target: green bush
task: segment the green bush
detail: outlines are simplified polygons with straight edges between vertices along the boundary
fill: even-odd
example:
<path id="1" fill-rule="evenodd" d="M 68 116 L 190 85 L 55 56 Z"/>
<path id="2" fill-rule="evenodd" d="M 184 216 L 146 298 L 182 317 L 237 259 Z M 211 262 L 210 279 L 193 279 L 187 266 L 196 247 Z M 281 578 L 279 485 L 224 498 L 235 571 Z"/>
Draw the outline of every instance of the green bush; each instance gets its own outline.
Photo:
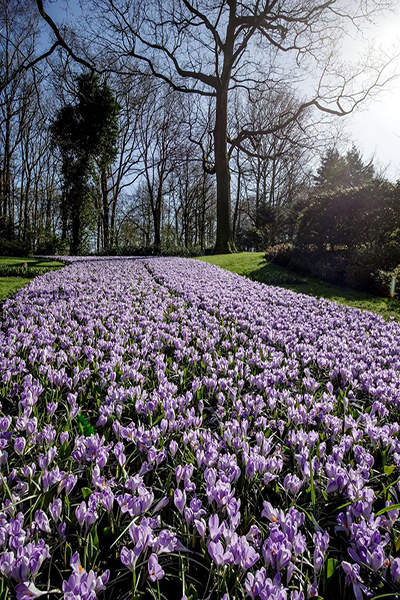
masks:
<path id="1" fill-rule="evenodd" d="M 389 271 L 379 271 L 375 274 L 376 284 L 380 289 L 383 295 L 388 295 L 392 299 L 400 299 L 400 263 L 395 270 Z"/>
<path id="2" fill-rule="evenodd" d="M 0 256 L 17 256 L 26 257 L 30 255 L 31 253 L 30 249 L 28 245 L 16 240 L 10 240 L 0 237 Z"/>
<path id="3" fill-rule="evenodd" d="M 293 253 L 294 247 L 292 243 L 283 243 L 272 246 L 266 249 L 265 256 L 266 260 L 279 264 L 283 266 L 287 266 L 293 257 Z"/>
<path id="4" fill-rule="evenodd" d="M 338 285 L 345 285 L 355 289 L 389 295 L 388 277 L 381 273 L 392 273 L 400 263 L 400 186 L 395 186 L 373 182 L 361 188 L 341 189 L 312 196 L 309 204 L 299 214 L 296 226 L 296 235 L 293 243 L 274 246 L 267 249 L 265 256 L 268 260 L 296 271 L 306 273 Z"/>
<path id="5" fill-rule="evenodd" d="M 45 239 L 40 242 L 36 248 L 35 254 L 40 255 L 67 255 L 69 252 L 69 245 L 66 240 L 62 240 L 60 236 L 50 233 L 46 235 Z"/>
<path id="6" fill-rule="evenodd" d="M 295 245 L 302 248 L 306 248 L 311 245 L 321 251 L 325 249 L 333 250 L 342 249 L 350 250 L 366 246 L 371 247 L 377 244 L 381 246 L 393 232 L 400 227 L 400 188 L 392 185 L 374 182 L 359 188 L 341 189 L 330 192 L 315 194 L 311 197 L 310 202 L 299 215 L 296 226 Z"/>

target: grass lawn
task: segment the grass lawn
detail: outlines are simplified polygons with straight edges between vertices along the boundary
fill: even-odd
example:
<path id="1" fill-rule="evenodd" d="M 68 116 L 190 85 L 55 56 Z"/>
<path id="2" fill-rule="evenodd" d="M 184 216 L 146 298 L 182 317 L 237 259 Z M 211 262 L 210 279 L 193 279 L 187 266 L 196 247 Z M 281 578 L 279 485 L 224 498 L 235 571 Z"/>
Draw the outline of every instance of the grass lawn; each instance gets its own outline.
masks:
<path id="1" fill-rule="evenodd" d="M 57 268 L 64 266 L 62 262 L 34 257 L 30 258 L 13 257 L 5 256 L 0 256 L 0 265 L 14 266 L 17 267 L 22 266 L 26 262 L 29 267 L 37 267 L 44 268 L 48 267 Z"/>
<path id="2" fill-rule="evenodd" d="M 22 267 L 25 262 L 27 263 L 29 267 L 36 267 L 54 269 L 64 266 L 61 262 L 35 258 L 31 258 L 11 257 L 5 256 L 0 258 L 0 265 L 3 265 L 11 267 Z M 32 279 L 27 277 L 8 276 L 4 277 L 0 277 L 0 302 L 4 301 L 9 296 L 15 293 L 20 288 L 27 284 Z"/>
<path id="3" fill-rule="evenodd" d="M 0 277 L 0 303 L 13 294 L 20 288 L 29 283 L 30 279 L 21 277 Z"/>
<path id="4" fill-rule="evenodd" d="M 309 277 L 299 275 L 289 270 L 266 261 L 263 252 L 254 253 L 248 252 L 234 254 L 199 257 L 199 259 L 219 266 L 233 272 L 246 276 L 251 279 L 272 285 L 276 285 L 294 291 L 317 297 L 321 297 L 357 308 L 374 312 L 381 314 L 387 319 L 391 316 L 400 321 L 400 302 L 357 291 L 349 288 L 338 286 Z"/>

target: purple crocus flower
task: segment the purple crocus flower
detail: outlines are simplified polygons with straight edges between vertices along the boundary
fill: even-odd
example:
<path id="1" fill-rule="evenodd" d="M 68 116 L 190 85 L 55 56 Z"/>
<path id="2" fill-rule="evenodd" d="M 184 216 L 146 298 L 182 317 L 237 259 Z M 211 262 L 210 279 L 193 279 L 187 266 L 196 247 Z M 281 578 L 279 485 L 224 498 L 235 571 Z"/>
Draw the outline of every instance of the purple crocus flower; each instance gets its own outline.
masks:
<path id="1" fill-rule="evenodd" d="M 154 514 L 161 510 L 166 506 L 169 504 L 169 498 L 170 497 L 166 496 L 159 501 L 153 509 L 152 514 Z"/>
<path id="2" fill-rule="evenodd" d="M 14 552 L 2 552 L 0 555 L 0 571 L 2 574 L 10 577 L 12 572 L 15 560 L 15 556 Z"/>
<path id="3" fill-rule="evenodd" d="M 260 571 L 257 571 L 255 575 L 248 573 L 245 582 L 245 588 L 247 593 L 250 597 L 253 600 L 258 597 L 263 587 L 265 580 L 265 570 L 264 573 L 264 577 L 260 577 Z"/>
<path id="4" fill-rule="evenodd" d="M 400 580 L 400 558 L 395 558 L 391 557 L 390 559 L 390 563 L 391 573 L 392 579 L 395 583 Z"/>
<path id="5" fill-rule="evenodd" d="M 69 433 L 68 431 L 64 431 L 60 433 L 59 440 L 61 445 L 68 441 L 69 437 Z"/>
<path id="6" fill-rule="evenodd" d="M 219 519 L 218 514 L 214 514 L 209 518 L 208 523 L 210 533 L 210 537 L 212 541 L 214 541 L 218 540 L 221 536 L 223 531 L 223 527 L 219 523 Z"/>
<path id="7" fill-rule="evenodd" d="M 26 444 L 26 439 L 23 437 L 17 437 L 14 442 L 14 448 L 15 452 L 19 455 L 21 455 L 25 452 L 24 451 Z"/>
<path id="8" fill-rule="evenodd" d="M 118 462 L 121 467 L 124 467 L 126 463 L 126 456 L 124 453 L 124 446 L 122 442 L 118 442 L 114 447 L 113 451 L 116 458 L 117 458 Z"/>
<path id="9" fill-rule="evenodd" d="M 196 520 L 195 519 L 194 523 L 197 530 L 203 542 L 204 542 L 206 530 L 206 523 L 203 518 Z"/>
<path id="10" fill-rule="evenodd" d="M 251 545 L 247 541 L 245 538 L 241 538 L 240 543 L 239 556 L 240 554 L 240 565 L 243 570 L 250 569 L 259 559 L 259 555 Z"/>
<path id="11" fill-rule="evenodd" d="M 154 541 L 154 534 L 153 529 L 151 525 L 150 519 L 143 518 L 138 526 L 135 522 L 131 524 L 129 528 L 129 532 L 131 539 L 135 545 L 139 543 L 144 551 L 148 547 L 152 546 Z"/>
<path id="12" fill-rule="evenodd" d="M 38 527 L 43 531 L 47 533 L 51 533 L 51 530 L 48 518 L 46 514 L 41 510 L 37 510 L 35 513 L 35 521 Z"/>
<path id="13" fill-rule="evenodd" d="M 51 417 L 54 416 L 55 411 L 57 410 L 58 404 L 57 402 L 51 402 L 46 405 L 46 408 Z"/>
<path id="14" fill-rule="evenodd" d="M 363 592 L 367 591 L 365 586 L 363 585 L 362 580 L 360 576 L 360 566 L 357 564 L 352 564 L 345 561 L 342 561 L 341 565 L 346 575 L 345 580 L 346 585 L 352 585 L 354 594 L 356 600 L 363 600 Z"/>
<path id="15" fill-rule="evenodd" d="M 314 569 L 316 575 L 321 569 L 324 563 L 324 557 L 329 545 L 329 534 L 325 531 L 323 534 L 320 532 L 315 533 L 313 537 L 314 545 L 315 548 L 313 557 Z"/>
<path id="16" fill-rule="evenodd" d="M 96 522 L 99 516 L 95 509 L 88 508 L 86 504 L 83 500 L 80 505 L 76 508 L 75 512 L 78 522 L 82 528 L 84 524 L 87 527 L 89 527 Z"/>
<path id="17" fill-rule="evenodd" d="M 128 548 L 124 547 L 121 550 L 120 557 L 121 561 L 127 568 L 133 572 L 134 570 L 137 559 L 140 553 L 134 550 L 129 550 Z"/>
<path id="18" fill-rule="evenodd" d="M 66 538 L 66 523 L 64 522 L 58 523 L 57 530 L 62 539 L 65 540 Z"/>
<path id="19" fill-rule="evenodd" d="M 282 510 L 276 509 L 273 508 L 270 502 L 264 501 L 263 506 L 262 516 L 267 518 L 267 519 L 273 523 L 280 523 L 284 522 L 285 518 L 285 516 Z"/>
<path id="20" fill-rule="evenodd" d="M 68 581 L 64 581 L 62 585 L 62 592 L 63 590 L 65 600 L 73 600 L 77 599 L 82 600 L 96 600 L 98 592 L 104 590 L 109 577 L 109 571 L 105 572 L 101 577 L 97 577 L 95 573 L 92 570 L 88 573 L 82 569 L 83 572 L 78 575 L 74 573 L 69 577 Z"/>
<path id="21" fill-rule="evenodd" d="M 15 589 L 16 595 L 16 600 L 31 600 L 47 594 L 49 593 L 46 591 L 41 591 L 31 582 L 24 582 L 18 584 Z"/>
<path id="22" fill-rule="evenodd" d="M 152 553 L 154 554 L 151 554 L 148 561 L 148 565 L 149 579 L 153 582 L 154 582 L 163 578 L 164 576 L 164 572 L 158 562 L 158 558 L 156 554 Z"/>
<path id="23" fill-rule="evenodd" d="M 232 553 L 228 550 L 225 552 L 223 545 L 220 541 L 215 542 L 211 541 L 208 545 L 208 551 L 210 555 L 214 561 L 218 566 L 225 564 L 230 563 L 232 559 Z"/>
<path id="24" fill-rule="evenodd" d="M 175 457 L 176 454 L 178 449 L 178 445 L 176 441 L 172 439 L 169 445 L 169 450 L 171 454 L 172 457 Z"/>
<path id="25" fill-rule="evenodd" d="M 290 600 L 305 600 L 304 593 L 301 591 L 296 591 L 296 590 L 291 592 Z"/>
<path id="26" fill-rule="evenodd" d="M 291 493 L 293 495 L 297 495 L 299 492 L 303 484 L 302 480 L 294 474 L 289 474 L 285 476 L 283 483 L 284 488 L 287 493 Z"/>
<path id="27" fill-rule="evenodd" d="M 53 502 L 49 504 L 49 511 L 54 521 L 57 522 L 60 518 L 62 510 L 62 503 L 61 499 L 57 498 L 53 500 Z"/>
<path id="28" fill-rule="evenodd" d="M 174 503 L 175 505 L 182 514 L 184 507 L 186 503 L 186 492 L 178 489 L 175 489 L 174 494 Z"/>

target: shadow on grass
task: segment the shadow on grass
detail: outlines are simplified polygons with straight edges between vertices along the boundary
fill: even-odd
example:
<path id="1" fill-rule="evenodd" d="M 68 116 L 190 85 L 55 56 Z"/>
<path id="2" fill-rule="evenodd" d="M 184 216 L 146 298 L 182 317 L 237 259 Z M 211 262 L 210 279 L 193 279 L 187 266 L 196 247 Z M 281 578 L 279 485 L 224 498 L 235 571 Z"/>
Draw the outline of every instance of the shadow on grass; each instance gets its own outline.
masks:
<path id="1" fill-rule="evenodd" d="M 356 308 L 381 314 L 387 320 L 390 316 L 400 321 L 400 302 L 353 289 L 332 284 L 293 271 L 266 261 L 262 253 L 241 253 L 234 255 L 224 255 L 214 256 L 207 260 L 208 257 L 202 259 L 259 282 L 270 285 L 280 287 L 319 298 L 323 298 Z"/>
<path id="2" fill-rule="evenodd" d="M 54 269 L 56 268 L 60 268 L 65 265 L 58 261 L 47 259 L 31 257 L 26 258 L 22 257 L 18 257 L 0 256 L 0 265 L 18 267 L 22 267 L 26 263 L 29 267 L 50 268 Z"/>

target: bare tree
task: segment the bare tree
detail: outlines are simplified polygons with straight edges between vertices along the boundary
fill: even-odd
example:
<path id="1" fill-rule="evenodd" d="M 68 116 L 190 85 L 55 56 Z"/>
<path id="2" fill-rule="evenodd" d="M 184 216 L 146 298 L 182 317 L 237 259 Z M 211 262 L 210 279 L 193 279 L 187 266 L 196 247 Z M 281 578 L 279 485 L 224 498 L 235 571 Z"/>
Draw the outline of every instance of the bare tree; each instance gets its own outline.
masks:
<path id="1" fill-rule="evenodd" d="M 0 5 L 1 19 L 0 37 L 1 71 L 1 82 L 0 109 L 2 153 L 0 203 L 0 215 L 5 219 L 12 217 L 12 170 L 14 161 L 21 139 L 21 113 L 26 111 L 29 98 L 34 92 L 32 76 L 28 84 L 26 73 L 22 67 L 27 56 L 32 55 L 37 33 L 37 19 L 27 5 L 25 9 L 18 0 L 6 1 L 2 0 Z"/>
<path id="2" fill-rule="evenodd" d="M 277 133 L 299 117 L 303 111 L 312 108 L 334 115 L 347 115 L 375 89 L 384 83 L 385 64 L 374 62 L 343 69 L 337 58 L 338 41 L 347 26 L 359 27 L 364 19 L 389 6 L 391 1 L 301 0 L 254 0 L 246 3 L 236 0 L 196 0 L 91 0 L 95 7 L 103 12 L 104 24 L 100 32 L 101 47 L 119 57 L 131 56 L 153 74 L 180 92 L 214 98 L 215 118 L 213 133 L 214 151 L 214 167 L 217 184 L 217 237 L 215 251 L 226 252 L 233 249 L 228 148 L 236 147 L 242 150 L 246 141 L 255 136 Z M 264 130 L 253 130 L 244 122 L 239 133 L 233 138 L 228 131 L 229 93 L 234 89 L 244 90 L 249 96 L 257 89 L 272 88 L 307 72 L 313 74 L 314 84 L 308 98 L 303 99 L 295 106 L 276 114 L 274 123 Z"/>
<path id="3" fill-rule="evenodd" d="M 140 159 L 142 166 L 144 179 L 147 189 L 150 206 L 153 219 L 154 243 L 154 249 L 158 252 L 161 248 L 161 230 L 163 207 L 163 201 L 166 190 L 166 182 L 176 166 L 179 155 L 179 147 L 181 142 L 180 129 L 180 107 L 175 94 L 162 89 L 161 93 L 156 90 L 149 89 L 148 97 L 143 107 L 137 124 L 140 148 Z"/>
<path id="4" fill-rule="evenodd" d="M 254 231 L 255 236 L 259 236 L 260 249 L 266 245 L 275 243 L 278 230 L 282 230 L 281 223 L 288 205 L 295 200 L 297 187 L 302 187 L 307 177 L 307 164 L 318 151 L 318 146 L 326 144 L 326 138 L 332 139 L 335 132 L 329 121 L 316 124 L 311 117 L 311 110 L 303 111 L 298 118 L 279 131 L 268 135 L 254 136 L 243 142 L 242 151 L 237 151 L 234 171 L 235 175 L 236 198 L 233 223 L 235 232 L 238 227 L 238 221 L 244 214 Z M 247 122 L 253 130 L 267 130 L 274 123 L 275 115 L 293 109 L 296 105 L 296 95 L 289 89 L 277 88 L 266 93 L 258 92 L 250 99 L 242 98 L 242 103 L 236 102 L 235 108 L 236 130 L 239 135 L 241 123 Z"/>
<path id="5" fill-rule="evenodd" d="M 43 79 L 47 75 L 44 64 L 40 71 L 34 60 L 40 37 L 40 20 L 34 1 L 8 0 L 0 2 L 0 47 L 1 59 L 0 114 L 1 165 L 0 170 L 0 215 L 2 223 L 7 229 L 0 232 L 0 237 L 5 236 L 10 240 L 17 239 L 27 248 L 34 248 L 52 234 L 56 225 L 58 193 L 56 189 L 56 165 L 51 151 L 47 129 L 49 114 L 49 105 Z"/>
<path id="6" fill-rule="evenodd" d="M 102 174 L 101 191 L 102 204 L 100 218 L 104 241 L 108 240 L 107 246 L 113 247 L 116 242 L 116 223 L 118 207 L 118 202 L 125 189 L 130 188 L 142 174 L 140 138 L 138 125 L 148 92 L 148 88 L 142 78 L 122 77 L 115 76 L 110 82 L 115 92 L 120 109 L 119 118 L 119 128 L 118 151 L 116 159 L 106 174 Z"/>

